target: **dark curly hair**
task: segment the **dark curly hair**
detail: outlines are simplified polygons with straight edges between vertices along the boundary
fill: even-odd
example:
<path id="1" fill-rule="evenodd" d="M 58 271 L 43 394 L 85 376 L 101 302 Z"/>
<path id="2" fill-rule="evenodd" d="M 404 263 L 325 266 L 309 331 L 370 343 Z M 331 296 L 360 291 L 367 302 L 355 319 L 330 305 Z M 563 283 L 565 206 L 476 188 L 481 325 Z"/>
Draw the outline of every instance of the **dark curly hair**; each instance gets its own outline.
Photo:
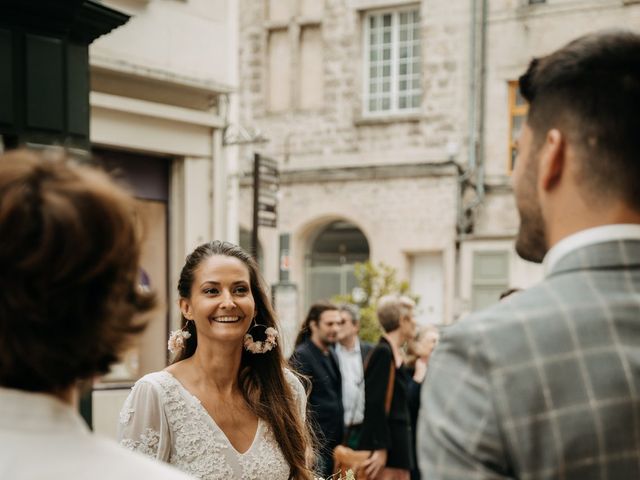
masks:
<path id="1" fill-rule="evenodd" d="M 78 380 L 105 373 L 127 344 L 131 334 L 140 332 L 145 324 L 132 321 L 133 316 L 153 308 L 154 296 L 138 290 L 138 279 L 140 248 L 139 231 L 134 218 L 134 200 L 111 180 L 105 173 L 86 166 L 75 165 L 61 155 L 18 150 L 0 156 L 0 384 L 6 387 L 39 392 L 51 392 L 67 388 Z"/>
<path id="2" fill-rule="evenodd" d="M 295 403 L 294 393 L 284 377 L 283 369 L 286 365 L 279 343 L 274 349 L 266 353 L 256 355 L 243 350 L 238 381 L 243 396 L 249 407 L 256 416 L 268 422 L 284 456 L 291 469 L 291 479 L 313 479 L 312 471 L 307 468 L 305 455 L 313 442 L 311 435 L 299 413 Z M 237 258 L 247 267 L 250 278 L 250 287 L 255 303 L 256 315 L 256 323 L 268 327 L 279 329 L 273 309 L 258 267 L 254 259 L 240 247 L 227 242 L 213 241 L 198 246 L 187 258 L 178 282 L 179 296 L 186 299 L 190 298 L 196 269 L 209 257 L 219 255 Z M 194 322 L 189 322 L 182 316 L 183 329 L 188 330 L 191 334 L 183 348 L 173 363 L 193 356 L 197 347 L 197 334 Z"/>

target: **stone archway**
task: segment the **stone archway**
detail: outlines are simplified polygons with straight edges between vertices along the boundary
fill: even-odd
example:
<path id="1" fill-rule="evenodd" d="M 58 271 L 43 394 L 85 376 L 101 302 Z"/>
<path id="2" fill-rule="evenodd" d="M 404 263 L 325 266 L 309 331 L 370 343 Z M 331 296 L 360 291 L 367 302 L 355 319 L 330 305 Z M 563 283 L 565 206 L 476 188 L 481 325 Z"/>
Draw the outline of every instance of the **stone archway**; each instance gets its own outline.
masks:
<path id="1" fill-rule="evenodd" d="M 354 270 L 354 263 L 367 261 L 369 257 L 369 243 L 363 232 L 353 223 L 343 220 L 337 220 L 329 223 L 318 229 L 317 234 L 310 239 L 305 257 L 305 290 L 306 294 L 304 299 L 305 311 L 313 302 L 324 299 L 329 299 L 334 296 L 348 294 L 356 285 Z"/>

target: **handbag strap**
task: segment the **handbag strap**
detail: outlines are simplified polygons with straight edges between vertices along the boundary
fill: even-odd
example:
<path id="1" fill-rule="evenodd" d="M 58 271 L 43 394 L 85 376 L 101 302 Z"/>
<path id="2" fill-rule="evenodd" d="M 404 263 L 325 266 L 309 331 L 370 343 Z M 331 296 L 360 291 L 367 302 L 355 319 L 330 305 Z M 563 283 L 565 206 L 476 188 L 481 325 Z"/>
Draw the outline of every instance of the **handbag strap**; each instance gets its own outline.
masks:
<path id="1" fill-rule="evenodd" d="M 392 360 L 390 364 L 390 369 L 388 378 L 388 382 L 385 397 L 385 412 L 388 417 L 390 411 L 393 394 L 394 385 L 395 379 L 395 357 L 392 356 Z M 371 356 L 373 352 L 373 348 L 367 355 L 364 363 L 363 374 L 363 379 L 364 379 L 367 367 Z"/>
<path id="2" fill-rule="evenodd" d="M 390 369 L 388 382 L 385 399 L 385 412 L 388 417 L 390 412 L 392 399 L 395 379 L 395 358 L 392 358 L 392 361 L 390 365 Z"/>

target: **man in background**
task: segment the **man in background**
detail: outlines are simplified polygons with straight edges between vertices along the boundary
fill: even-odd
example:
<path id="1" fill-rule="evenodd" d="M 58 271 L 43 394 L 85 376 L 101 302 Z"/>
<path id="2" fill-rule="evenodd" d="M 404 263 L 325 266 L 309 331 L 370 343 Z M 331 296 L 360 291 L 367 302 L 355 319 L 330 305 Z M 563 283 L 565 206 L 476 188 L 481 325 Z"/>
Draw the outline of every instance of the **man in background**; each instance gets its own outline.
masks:
<path id="1" fill-rule="evenodd" d="M 344 413 L 344 421 L 346 444 L 352 448 L 356 448 L 364 415 L 365 402 L 364 379 L 364 368 L 367 356 L 372 349 L 374 345 L 360 340 L 358 335 L 360 326 L 359 313 L 355 306 L 346 304 L 340 306 L 341 327 L 335 349 L 338 360 L 342 378 L 342 398 Z"/>
<path id="2" fill-rule="evenodd" d="M 343 439 L 342 381 L 337 359 L 332 347 L 337 340 L 341 320 L 338 308 L 329 302 L 321 301 L 311 306 L 297 339 L 295 350 L 290 360 L 293 369 L 309 378 L 311 382 L 309 396 L 307 404 L 309 420 L 314 427 L 319 443 L 317 472 L 326 478 L 333 473 L 332 451 Z"/>

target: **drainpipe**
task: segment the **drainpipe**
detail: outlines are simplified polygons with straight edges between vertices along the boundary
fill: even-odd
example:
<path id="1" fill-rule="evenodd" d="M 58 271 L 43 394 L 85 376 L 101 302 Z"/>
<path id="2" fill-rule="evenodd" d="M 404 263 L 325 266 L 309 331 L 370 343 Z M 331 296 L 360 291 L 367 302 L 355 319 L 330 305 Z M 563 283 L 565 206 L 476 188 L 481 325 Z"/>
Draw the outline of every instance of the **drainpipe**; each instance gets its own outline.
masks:
<path id="1" fill-rule="evenodd" d="M 486 44 L 488 9 L 488 0 L 482 0 L 480 16 L 478 19 L 477 0 L 470 0 L 471 24 L 471 29 L 469 47 L 470 56 L 469 79 L 469 91 L 470 105 L 468 117 L 469 137 L 468 165 L 466 170 L 458 179 L 460 197 L 458 215 L 458 234 L 464 234 L 474 226 L 472 216 L 476 207 L 481 204 L 485 197 L 484 180 L 484 119 L 485 97 L 486 53 Z M 475 189 L 476 197 L 472 203 L 466 206 L 463 203 L 463 197 L 467 186 L 471 186 Z M 478 22 L 481 27 L 480 34 L 478 39 Z M 470 181 L 475 174 L 475 185 Z"/>

